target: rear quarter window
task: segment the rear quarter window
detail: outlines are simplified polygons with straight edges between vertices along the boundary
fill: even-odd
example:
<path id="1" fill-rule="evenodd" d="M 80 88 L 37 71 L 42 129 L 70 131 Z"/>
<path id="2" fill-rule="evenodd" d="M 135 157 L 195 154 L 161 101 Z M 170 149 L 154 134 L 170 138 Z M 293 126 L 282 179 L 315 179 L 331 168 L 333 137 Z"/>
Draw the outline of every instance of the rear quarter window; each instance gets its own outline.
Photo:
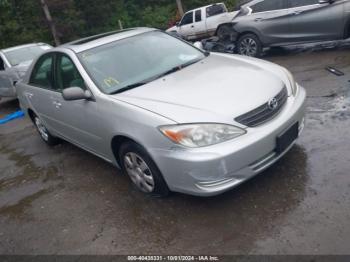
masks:
<path id="1" fill-rule="evenodd" d="M 213 5 L 206 8 L 206 16 L 209 17 L 221 14 L 227 12 L 227 10 L 225 6 L 221 4 L 216 4 L 218 5 Z"/>
<path id="2" fill-rule="evenodd" d="M 317 4 L 320 2 L 317 0 L 292 0 L 294 1 L 290 1 L 290 5 L 293 9 L 293 7 L 298 7 Z"/>
<path id="3" fill-rule="evenodd" d="M 257 13 L 271 11 L 284 9 L 288 8 L 288 4 L 287 1 L 283 0 L 265 0 L 249 7 L 253 10 L 253 13 Z"/>

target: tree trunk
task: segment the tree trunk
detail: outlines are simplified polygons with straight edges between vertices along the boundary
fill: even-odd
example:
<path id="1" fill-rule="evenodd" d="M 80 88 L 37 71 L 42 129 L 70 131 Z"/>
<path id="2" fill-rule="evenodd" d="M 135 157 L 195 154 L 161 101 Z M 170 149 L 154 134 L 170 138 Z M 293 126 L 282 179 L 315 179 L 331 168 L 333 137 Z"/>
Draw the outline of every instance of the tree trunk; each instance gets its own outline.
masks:
<path id="1" fill-rule="evenodd" d="M 179 13 L 181 17 L 184 15 L 184 11 L 182 3 L 182 0 L 176 0 L 177 5 Z"/>
<path id="2" fill-rule="evenodd" d="M 118 22 L 120 30 L 121 30 L 125 29 L 123 27 L 122 21 L 120 20 L 118 20 Z"/>
<path id="3" fill-rule="evenodd" d="M 60 39 L 59 39 L 55 25 L 53 22 L 48 6 L 45 0 L 40 0 L 41 4 L 43 10 L 47 21 L 50 27 L 52 35 L 53 35 L 54 41 L 56 45 L 56 46 L 60 45 Z"/>

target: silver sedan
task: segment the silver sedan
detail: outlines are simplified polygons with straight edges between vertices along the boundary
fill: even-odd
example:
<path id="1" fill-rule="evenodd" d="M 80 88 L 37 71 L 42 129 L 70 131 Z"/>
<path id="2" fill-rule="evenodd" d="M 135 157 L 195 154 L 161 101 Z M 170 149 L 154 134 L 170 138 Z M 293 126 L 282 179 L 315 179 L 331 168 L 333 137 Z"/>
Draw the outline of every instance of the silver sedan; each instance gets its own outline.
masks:
<path id="1" fill-rule="evenodd" d="M 213 196 L 235 187 L 269 167 L 285 154 L 294 144 L 304 127 L 305 90 L 297 84 L 290 73 L 286 69 L 271 63 L 247 57 L 203 52 L 190 44 L 155 29 L 139 28 L 104 34 L 76 41 L 46 52 L 32 65 L 24 80 L 17 85 L 17 89 L 21 106 L 32 120 L 43 140 L 49 145 L 53 145 L 64 139 L 98 156 L 122 169 L 129 176 L 136 187 L 147 194 L 164 196 L 173 191 L 202 196 Z"/>

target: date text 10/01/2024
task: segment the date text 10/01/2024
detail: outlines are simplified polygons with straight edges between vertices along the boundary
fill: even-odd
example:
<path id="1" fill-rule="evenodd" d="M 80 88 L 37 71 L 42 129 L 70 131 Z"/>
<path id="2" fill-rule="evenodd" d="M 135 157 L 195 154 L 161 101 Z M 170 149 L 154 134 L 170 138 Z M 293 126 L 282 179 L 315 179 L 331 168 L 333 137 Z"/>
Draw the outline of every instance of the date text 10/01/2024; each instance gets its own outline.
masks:
<path id="1" fill-rule="evenodd" d="M 127 259 L 129 261 L 219 261 L 219 257 L 215 256 L 208 256 L 205 255 L 201 256 L 128 256 Z"/>

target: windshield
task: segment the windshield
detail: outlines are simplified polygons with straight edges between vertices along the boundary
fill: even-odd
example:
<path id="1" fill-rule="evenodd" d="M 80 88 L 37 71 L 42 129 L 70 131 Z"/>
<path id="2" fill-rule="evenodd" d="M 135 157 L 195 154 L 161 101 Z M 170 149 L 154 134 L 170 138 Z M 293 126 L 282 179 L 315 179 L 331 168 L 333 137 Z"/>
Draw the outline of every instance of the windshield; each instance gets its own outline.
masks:
<path id="1" fill-rule="evenodd" d="M 134 88 L 151 81 L 168 73 L 171 73 L 181 68 L 204 58 L 205 56 L 201 51 L 182 41 L 165 33 L 158 31 L 153 31 L 117 41 L 85 51 L 79 54 L 78 56 L 87 71 L 97 86 L 105 93 L 110 94 L 125 90 L 129 87 Z"/>
<path id="2" fill-rule="evenodd" d="M 12 66 L 15 66 L 19 64 L 27 61 L 31 61 L 34 59 L 46 50 L 52 48 L 48 45 L 38 45 L 34 46 L 29 46 L 20 48 L 10 51 L 5 51 L 4 53 L 7 59 Z"/>

